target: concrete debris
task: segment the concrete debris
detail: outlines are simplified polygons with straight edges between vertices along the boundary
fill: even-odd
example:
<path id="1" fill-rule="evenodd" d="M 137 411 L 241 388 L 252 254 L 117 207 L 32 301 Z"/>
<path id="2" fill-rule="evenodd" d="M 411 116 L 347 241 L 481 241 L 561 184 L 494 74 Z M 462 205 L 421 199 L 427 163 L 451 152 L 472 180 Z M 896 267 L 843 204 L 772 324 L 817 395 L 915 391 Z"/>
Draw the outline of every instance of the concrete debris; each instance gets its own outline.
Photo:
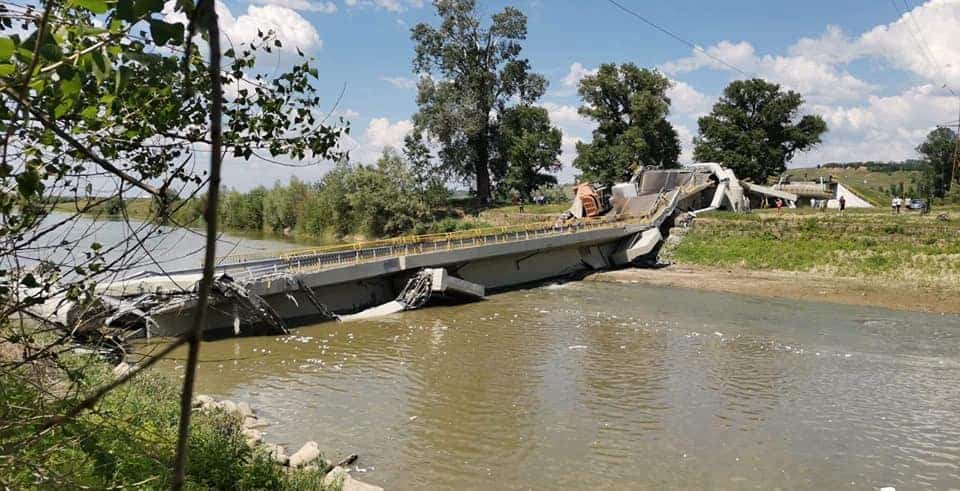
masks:
<path id="1" fill-rule="evenodd" d="M 219 402 L 219 407 L 226 412 L 232 414 L 237 414 L 237 408 L 236 404 L 232 401 L 228 400 L 224 400 Z"/>
<path id="2" fill-rule="evenodd" d="M 323 482 L 324 487 L 329 488 L 334 488 L 342 485 L 348 474 L 344 468 L 338 466 L 335 467 L 324 477 Z"/>
<path id="3" fill-rule="evenodd" d="M 339 485 L 343 491 L 382 491 L 383 488 L 362 482 L 355 479 L 342 467 L 338 466 L 332 469 L 324 478 L 323 483 L 324 487 L 336 487 Z"/>
<path id="4" fill-rule="evenodd" d="M 311 463 L 320 457 L 320 451 L 316 442 L 312 441 L 308 441 L 296 452 L 289 457 L 289 466 L 292 468 L 299 468 Z"/>
<path id="5" fill-rule="evenodd" d="M 115 366 L 112 371 L 115 377 L 119 378 L 127 375 L 134 368 L 125 362 L 121 362 L 121 363 Z"/>
<path id="6" fill-rule="evenodd" d="M 250 406 L 247 402 L 241 402 L 237 404 L 237 414 L 242 418 L 246 419 L 246 418 L 254 416 L 254 412 Z"/>
<path id="7" fill-rule="evenodd" d="M 263 441 L 263 433 L 257 429 L 245 428 L 241 432 L 247 439 L 247 443 L 252 446 Z"/>
<path id="8" fill-rule="evenodd" d="M 266 450 L 268 454 L 274 462 L 280 465 L 285 466 L 289 465 L 289 457 L 286 453 L 286 449 L 280 445 L 269 443 L 264 443 L 263 445 Z"/>
<path id="9" fill-rule="evenodd" d="M 215 399 L 210 396 L 201 394 L 195 397 L 193 401 L 193 408 L 201 408 L 210 407 L 216 403 Z"/>

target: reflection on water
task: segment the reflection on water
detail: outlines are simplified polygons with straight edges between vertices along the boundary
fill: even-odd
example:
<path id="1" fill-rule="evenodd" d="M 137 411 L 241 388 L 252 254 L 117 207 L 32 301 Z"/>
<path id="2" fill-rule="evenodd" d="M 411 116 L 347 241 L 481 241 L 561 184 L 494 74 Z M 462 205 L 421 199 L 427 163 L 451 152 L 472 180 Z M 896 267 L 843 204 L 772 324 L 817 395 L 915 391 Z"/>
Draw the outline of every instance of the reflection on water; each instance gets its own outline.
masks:
<path id="1" fill-rule="evenodd" d="M 314 438 L 335 457 L 357 452 L 366 471 L 360 478 L 395 489 L 450 488 L 554 489 L 559 488 L 871 488 L 896 485 L 899 489 L 960 487 L 960 327 L 959 318 L 668 289 L 584 282 L 509 292 L 472 305 L 430 308 L 373 321 L 309 326 L 283 337 L 235 338 L 204 344 L 200 391 L 249 402 L 275 424 L 267 430 L 269 440 L 297 445 Z"/>
<path id="2" fill-rule="evenodd" d="M 31 266 L 42 260 L 68 265 L 67 270 L 78 264 L 86 264 L 89 260 L 86 255 L 94 243 L 101 244 L 105 262 L 119 277 L 145 270 L 159 271 L 197 268 L 202 265 L 205 243 L 205 234 L 200 230 L 178 227 L 164 226 L 136 220 L 127 221 L 105 217 L 90 218 L 86 216 L 72 217 L 69 213 L 55 212 L 47 216 L 40 227 L 41 231 L 51 230 L 43 235 L 17 258 L 22 266 Z M 218 258 L 230 254 L 276 252 L 299 247 L 292 242 L 256 233 L 243 234 L 234 232 L 221 234 L 217 243 Z M 10 267 L 14 265 L 11 257 L 0 258 L 0 264 Z"/>

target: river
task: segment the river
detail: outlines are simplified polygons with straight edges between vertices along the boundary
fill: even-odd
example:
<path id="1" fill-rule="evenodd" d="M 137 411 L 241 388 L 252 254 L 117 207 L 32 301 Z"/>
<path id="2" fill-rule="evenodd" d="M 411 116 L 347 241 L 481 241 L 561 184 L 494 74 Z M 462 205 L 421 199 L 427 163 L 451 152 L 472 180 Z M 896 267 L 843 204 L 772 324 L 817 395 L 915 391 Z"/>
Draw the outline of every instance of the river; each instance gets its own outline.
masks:
<path id="1" fill-rule="evenodd" d="M 645 488 L 790 489 L 960 488 L 960 318 L 855 307 L 633 285 L 570 282 L 510 291 L 473 304 L 429 308 L 370 321 L 320 324 L 300 328 L 288 336 L 229 338 L 202 345 L 199 391 L 249 403 L 273 425 L 266 429 L 268 441 L 289 443 L 293 452 L 306 440 L 316 440 L 330 458 L 361 454 L 357 478 L 392 489 L 641 489 Z M 162 369 L 182 375 L 182 360 Z"/>
<path id="2" fill-rule="evenodd" d="M 137 220 L 126 221 L 102 217 L 94 218 L 84 216 L 76 217 L 69 221 L 71 215 L 63 212 L 54 212 L 45 217 L 39 230 L 49 227 L 53 230 L 44 235 L 18 258 L 22 266 L 31 266 L 40 259 L 72 265 L 90 262 L 84 255 L 94 243 L 101 244 L 104 262 L 110 265 L 110 271 L 119 277 L 145 270 L 168 271 L 201 267 L 204 253 L 205 237 L 203 230 L 158 225 Z M 258 233 L 244 233 L 234 231 L 220 235 L 217 245 L 218 257 L 233 254 L 274 252 L 301 247 L 292 241 L 281 240 Z M 0 266 L 17 267 L 10 257 L 0 258 Z M 69 238 L 69 246 L 63 244 Z"/>

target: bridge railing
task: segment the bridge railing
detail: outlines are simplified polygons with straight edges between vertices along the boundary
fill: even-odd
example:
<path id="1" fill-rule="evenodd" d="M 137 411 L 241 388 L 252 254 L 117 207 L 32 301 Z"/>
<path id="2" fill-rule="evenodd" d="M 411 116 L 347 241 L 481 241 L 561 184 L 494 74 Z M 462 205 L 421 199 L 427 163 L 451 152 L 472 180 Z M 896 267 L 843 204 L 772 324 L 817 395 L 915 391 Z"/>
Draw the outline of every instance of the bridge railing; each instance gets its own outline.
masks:
<path id="1" fill-rule="evenodd" d="M 271 252 L 227 255 L 220 259 L 220 265 L 240 264 L 265 260 L 289 260 L 329 253 L 350 252 L 384 248 L 404 248 L 440 243 L 453 245 L 467 240 L 478 239 L 549 229 L 563 229 L 573 227 L 593 227 L 603 224 L 607 225 L 622 222 L 632 217 L 625 216 L 614 219 L 601 217 L 581 219 L 571 224 L 558 224 L 554 222 L 539 222 L 507 226 L 487 227 L 454 232 L 404 236 L 387 239 L 294 249 L 279 253 Z"/>
<path id="2" fill-rule="evenodd" d="M 458 249 L 562 235 L 590 230 L 622 226 L 628 222 L 645 223 L 648 217 L 621 216 L 616 218 L 594 218 L 565 223 L 542 223 L 503 227 L 494 227 L 451 233 L 426 235 L 297 250 L 280 255 L 245 255 L 241 257 L 234 256 L 234 262 L 228 264 L 240 266 L 249 262 L 249 267 L 233 274 L 239 277 L 255 277 L 266 280 L 286 275 L 314 272 L 330 268 L 407 255 Z"/>
<path id="3" fill-rule="evenodd" d="M 677 194 L 661 192 L 653 206 L 642 216 L 628 215 L 596 217 L 563 222 L 541 222 L 495 227 L 487 227 L 455 232 L 406 236 L 388 239 L 296 249 L 279 254 L 272 253 L 239 254 L 222 257 L 220 264 L 226 266 L 241 266 L 248 264 L 237 276 L 268 277 L 313 272 L 328 268 L 406 255 L 457 249 L 561 235 L 595 229 L 622 226 L 626 223 L 646 224 L 659 221 L 661 216 L 672 211 L 678 195 L 689 195 L 701 190 L 701 186 L 689 184 L 678 189 Z"/>

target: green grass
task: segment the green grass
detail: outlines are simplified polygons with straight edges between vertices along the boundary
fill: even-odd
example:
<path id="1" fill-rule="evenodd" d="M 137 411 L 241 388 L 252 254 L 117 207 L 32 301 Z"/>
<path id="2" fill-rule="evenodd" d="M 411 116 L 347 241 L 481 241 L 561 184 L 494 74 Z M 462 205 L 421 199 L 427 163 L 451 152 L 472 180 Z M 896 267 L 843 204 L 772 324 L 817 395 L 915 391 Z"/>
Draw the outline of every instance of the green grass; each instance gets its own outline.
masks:
<path id="1" fill-rule="evenodd" d="M 789 210 L 780 218 L 769 212 L 745 214 L 716 213 L 700 218 L 675 251 L 675 258 L 679 263 L 760 270 L 803 271 L 832 276 L 845 276 L 881 281 L 900 281 L 923 287 L 960 291 L 960 215 L 955 214 L 951 222 L 940 222 L 932 215 L 905 214 L 892 216 L 884 210 L 859 211 L 840 217 L 834 212 Z"/>
<path id="2" fill-rule="evenodd" d="M 0 450 L 1 454 L 22 442 L 11 454 L 0 455 L 0 483 L 13 489 L 75 489 L 86 487 L 95 489 L 142 487 L 149 489 L 170 488 L 179 414 L 179 382 L 152 372 L 142 375 L 108 394 L 94 409 L 36 439 L 32 439 L 49 415 L 62 414 L 95 388 L 113 379 L 110 368 L 95 358 L 61 355 L 57 362 L 43 362 L 45 377 L 60 381 L 41 388 L 35 366 L 0 373 Z M 272 462 L 266 454 L 247 446 L 238 417 L 220 412 L 196 414 L 191 425 L 186 489 L 264 489 L 313 490 L 322 489 L 322 475 L 316 471 L 291 472 Z"/>
<path id="3" fill-rule="evenodd" d="M 523 214 L 558 214 L 563 212 L 571 207 L 571 203 L 554 203 L 550 204 L 538 205 L 528 204 L 524 205 Z M 491 208 L 486 212 L 496 213 L 519 214 L 520 210 L 518 205 L 508 205 L 492 208 Z"/>

